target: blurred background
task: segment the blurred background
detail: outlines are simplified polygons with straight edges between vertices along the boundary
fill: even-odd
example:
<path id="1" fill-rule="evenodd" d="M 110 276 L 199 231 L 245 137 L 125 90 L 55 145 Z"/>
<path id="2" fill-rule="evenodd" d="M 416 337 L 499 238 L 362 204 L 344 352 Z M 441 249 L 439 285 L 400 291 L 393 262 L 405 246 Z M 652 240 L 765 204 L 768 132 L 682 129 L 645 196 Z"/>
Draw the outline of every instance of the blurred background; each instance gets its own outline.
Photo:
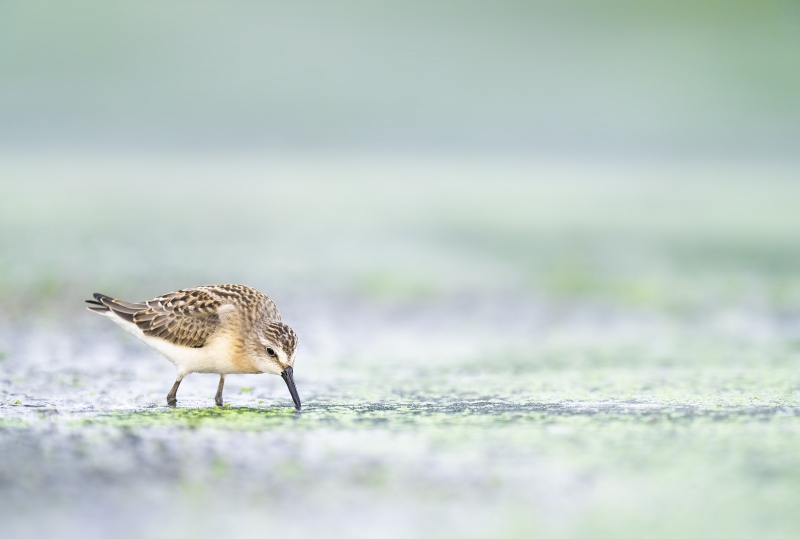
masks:
<path id="1" fill-rule="evenodd" d="M 800 533 L 796 445 L 800 440 L 800 241 L 800 4 L 789 0 L 440 2 L 61 2 L 8 0 L 0 4 L 0 446 L 0 514 L 15 537 L 199 536 L 275 530 L 283 535 L 523 537 L 532 536 L 793 537 Z M 223 282 L 247 283 L 271 295 L 302 340 L 295 375 L 306 410 L 294 418 L 281 380 L 230 376 L 225 388 L 230 410 L 212 411 L 215 376 L 193 376 L 182 385 L 179 411 L 162 410 L 173 367 L 81 306 L 93 291 L 135 301 L 184 287 Z"/>
<path id="2" fill-rule="evenodd" d="M 291 4 L 279 2 L 140 2 L 130 5 L 95 2 L 4 2 L 0 12 L 1 140 L 6 149 L 97 151 L 330 151 L 452 153 L 512 152 L 527 154 L 645 156 L 795 157 L 800 129 L 797 3 L 792 1 L 674 2 L 611 0 L 599 2 L 510 2 L 306 2 Z"/>
<path id="3" fill-rule="evenodd" d="M 412 2 L 196 3 L 4 2 L 0 9 L 0 145 L 3 194 L 0 207 L 4 253 L 0 286 L 5 296 L 84 294 L 93 285 L 146 295 L 194 282 L 239 279 L 312 294 L 317 285 L 333 291 L 416 293 L 569 293 L 623 296 L 628 300 L 678 302 L 709 293 L 776 300 L 794 293 L 791 262 L 795 260 L 795 179 L 800 143 L 800 37 L 796 2 Z M 765 271 L 776 280 L 750 279 Z"/>

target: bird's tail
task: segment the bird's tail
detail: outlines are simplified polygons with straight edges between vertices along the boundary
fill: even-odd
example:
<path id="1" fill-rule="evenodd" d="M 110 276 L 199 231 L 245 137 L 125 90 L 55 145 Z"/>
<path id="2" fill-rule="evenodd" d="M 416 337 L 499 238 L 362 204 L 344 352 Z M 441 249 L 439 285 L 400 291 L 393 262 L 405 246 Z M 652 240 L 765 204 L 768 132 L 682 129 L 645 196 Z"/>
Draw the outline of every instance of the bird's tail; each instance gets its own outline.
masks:
<path id="1" fill-rule="evenodd" d="M 113 298 L 97 293 L 92 294 L 96 300 L 86 300 L 87 305 L 87 309 L 93 312 L 100 314 L 107 314 L 110 310 L 107 306 L 102 303 L 102 299 L 112 300 Z"/>
<path id="2" fill-rule="evenodd" d="M 93 293 L 95 300 L 86 300 L 88 310 L 103 315 L 115 315 L 129 322 L 133 322 L 133 315 L 147 308 L 147 305 L 142 303 L 132 303 L 121 301 L 99 293 Z"/>

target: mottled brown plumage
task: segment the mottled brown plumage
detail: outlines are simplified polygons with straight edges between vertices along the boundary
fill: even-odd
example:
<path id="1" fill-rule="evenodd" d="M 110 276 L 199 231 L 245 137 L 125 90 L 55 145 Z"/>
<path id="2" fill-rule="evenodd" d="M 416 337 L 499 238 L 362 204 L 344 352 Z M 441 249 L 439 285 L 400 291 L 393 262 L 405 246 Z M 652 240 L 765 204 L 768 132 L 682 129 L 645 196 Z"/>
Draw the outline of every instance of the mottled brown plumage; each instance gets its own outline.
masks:
<path id="1" fill-rule="evenodd" d="M 211 335 L 219 328 L 220 318 L 218 311 L 223 305 L 234 305 L 240 313 L 244 330 L 250 330 L 256 319 L 263 318 L 270 320 L 280 321 L 280 315 L 276 306 L 267 296 L 252 288 L 241 285 L 210 285 L 175 291 L 144 302 L 130 303 L 99 294 L 94 295 L 97 301 L 125 320 L 132 322 L 146 335 L 160 338 L 177 345 L 199 348 L 203 346 Z"/>
<path id="2" fill-rule="evenodd" d="M 164 355 L 178 366 L 178 380 L 168 396 L 168 403 L 174 404 L 177 387 L 184 376 L 192 372 L 216 372 L 222 374 L 216 403 L 222 403 L 221 392 L 225 374 L 269 372 L 282 375 L 287 382 L 297 407 L 299 403 L 292 376 L 292 368 L 298 340 L 292 328 L 282 322 L 279 311 L 272 300 L 258 290 L 242 285 L 223 284 L 203 286 L 175 291 L 143 302 L 128 302 L 94 293 L 95 301 L 88 300 L 90 311 L 111 317 L 114 321 Z"/>

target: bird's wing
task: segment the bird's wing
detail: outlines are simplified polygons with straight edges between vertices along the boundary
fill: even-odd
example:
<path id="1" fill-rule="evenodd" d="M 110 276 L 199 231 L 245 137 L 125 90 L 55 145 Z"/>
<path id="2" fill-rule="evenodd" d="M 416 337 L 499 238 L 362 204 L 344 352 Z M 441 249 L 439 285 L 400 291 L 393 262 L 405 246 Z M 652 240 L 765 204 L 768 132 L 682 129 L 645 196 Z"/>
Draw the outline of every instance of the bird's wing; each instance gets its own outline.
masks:
<path id="1" fill-rule="evenodd" d="M 197 348 L 201 348 L 220 325 L 220 313 L 230 307 L 201 289 L 187 289 L 166 294 L 145 302 L 129 303 L 99 294 L 94 294 L 96 301 L 121 318 L 136 325 L 145 335 L 162 339 L 176 345 Z M 89 309 L 98 310 L 97 306 Z"/>
<path id="2" fill-rule="evenodd" d="M 281 317 L 277 307 L 269 297 L 255 289 L 244 285 L 234 284 L 221 284 L 219 285 L 210 285 L 197 287 L 191 290 L 197 290 L 205 292 L 222 303 L 235 305 L 239 310 L 246 314 L 244 318 L 252 320 L 259 318 L 263 318 L 280 321 Z"/>

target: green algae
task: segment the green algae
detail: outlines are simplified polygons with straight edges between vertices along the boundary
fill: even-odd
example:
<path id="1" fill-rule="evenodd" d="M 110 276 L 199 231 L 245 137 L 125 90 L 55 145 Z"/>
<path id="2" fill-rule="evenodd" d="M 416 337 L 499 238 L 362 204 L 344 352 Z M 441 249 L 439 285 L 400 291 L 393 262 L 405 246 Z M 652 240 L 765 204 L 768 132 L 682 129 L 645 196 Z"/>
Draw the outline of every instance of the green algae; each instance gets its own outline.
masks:
<path id="1" fill-rule="evenodd" d="M 445 403 L 382 402 L 351 405 L 336 403 L 310 404 L 300 413 L 286 407 L 184 408 L 112 413 L 79 419 L 55 418 L 91 446 L 126 440 L 114 450 L 138 456 L 146 446 L 151 452 L 171 439 L 180 440 L 180 455 L 201 468 L 177 466 L 179 498 L 201 508 L 220 491 L 236 494 L 240 509 L 267 511 L 284 496 L 302 496 L 306 505 L 347 507 L 327 498 L 331 495 L 369 499 L 370 507 L 391 507 L 405 515 L 409 503 L 445 507 L 455 502 L 477 513 L 498 518 L 493 536 L 513 538 L 538 530 L 545 536 L 579 536 L 614 537 L 647 529 L 649 537 L 665 537 L 710 531 L 737 538 L 760 532 L 763 537 L 779 537 L 800 529 L 796 492 L 800 485 L 800 409 L 781 407 L 751 407 L 636 406 L 628 403 L 579 402 L 512 404 L 494 401 L 457 402 Z M 269 493 L 255 487 L 236 447 L 244 444 L 265 456 L 263 477 L 275 490 Z M 552 512 L 564 511 L 569 524 L 562 523 Z M 548 505 L 565 495 L 569 506 Z M 244 499 L 230 484 L 253 494 Z M 537 494 L 540 482 L 548 493 Z M 762 519 L 767 515 L 771 520 L 765 528 Z"/>
<path id="2" fill-rule="evenodd" d="M 210 407 L 206 408 L 181 408 L 152 411 L 144 411 L 113 413 L 78 420 L 80 425 L 109 425 L 121 428 L 158 427 L 183 427 L 192 429 L 212 427 L 239 430 L 265 429 L 282 424 L 283 420 L 292 417 L 294 410 L 282 408 L 268 409 L 229 407 Z"/>
<path id="3" fill-rule="evenodd" d="M 133 182 L 112 189 L 90 180 L 69 205 L 49 203 L 47 212 L 1 201 L 9 212 L 0 212 L 0 292 L 10 308 L 1 326 L 0 513 L 6 522 L 53 521 L 83 537 L 94 533 L 89 521 L 112 535 L 130 513 L 153 515 L 154 536 L 200 537 L 224 524 L 231 535 L 387 537 L 797 537 L 800 533 L 800 354 L 796 326 L 799 300 L 797 184 L 706 183 L 674 189 L 667 180 L 596 183 L 593 171 L 566 188 L 557 181 L 502 183 L 490 190 L 462 183 L 395 193 L 405 211 L 388 211 L 366 181 L 355 190 L 367 198 L 345 197 L 346 210 L 331 214 L 329 201 L 275 180 L 268 188 L 282 190 L 279 233 L 263 216 L 264 187 L 255 182 L 230 199 L 236 189 L 195 199 L 223 207 L 213 224 L 156 214 L 133 233 L 128 223 L 152 196 Z M 178 409 L 162 407 L 171 373 L 142 347 L 93 318 L 74 315 L 87 293 L 97 290 L 132 298 L 227 276 L 259 286 L 277 298 L 284 315 L 304 331 L 296 370 L 304 408 L 296 413 L 278 380 L 229 378 L 223 408 L 211 406 L 216 381 L 193 376 L 183 382 Z M 131 204 L 111 213 L 100 202 L 121 197 Z M 163 262 L 157 275 L 141 258 L 142 251 Z M 659 199 L 660 212 L 637 203 Z M 195 186 L 199 193 L 218 186 L 212 182 Z M 137 522 L 134 536 L 149 536 Z M 220 257 L 201 256 L 211 246 Z"/>
<path id="4" fill-rule="evenodd" d="M 25 428 L 30 426 L 30 421 L 20 418 L 0 418 L 0 428 Z"/>
<path id="5" fill-rule="evenodd" d="M 59 484 L 66 470 L 72 470 L 92 500 L 114 484 L 127 505 L 148 506 L 141 491 L 161 493 L 181 517 L 178 536 L 200 534 L 221 511 L 279 525 L 317 535 L 334 526 L 341 537 L 357 533 L 350 518 L 354 504 L 393 522 L 414 522 L 413 536 L 435 537 L 450 529 L 453 514 L 469 519 L 477 537 L 614 537 L 644 533 L 655 538 L 706 534 L 733 537 L 791 537 L 800 527 L 800 503 L 794 494 L 800 489 L 800 396 L 797 372 L 791 368 L 651 368 L 521 369 L 496 363 L 490 369 L 451 363 L 436 369 L 424 366 L 398 371 L 352 358 L 346 378 L 324 373 L 340 382 L 332 388 L 307 378 L 303 411 L 296 412 L 286 400 L 257 399 L 259 384 L 228 407 L 196 406 L 191 384 L 186 386 L 186 405 L 97 410 L 65 407 L 54 413 L 53 404 L 9 407 L 21 416 L 0 423 L 0 477 L 26 492 L 73 493 L 73 479 Z M 366 524 L 359 508 L 359 531 Z M 316 518 L 303 519 L 310 510 Z"/>
<path id="6" fill-rule="evenodd" d="M 481 401 L 441 403 L 382 403 L 355 405 L 333 404 L 310 404 L 300 412 L 286 407 L 269 407 L 193 408 L 107 413 L 69 422 L 72 426 L 99 425 L 121 428 L 160 428 L 217 429 L 241 431 L 312 430 L 321 428 L 337 430 L 358 430 L 378 428 L 396 431 L 411 431 L 441 428 L 485 429 L 508 425 L 569 423 L 590 418 L 593 424 L 634 423 L 640 422 L 650 425 L 658 423 L 764 421 L 798 415 L 797 407 L 779 406 L 702 406 L 683 404 L 657 405 L 607 401 L 584 402 L 571 400 L 557 403 L 512 403 L 493 401 Z"/>

